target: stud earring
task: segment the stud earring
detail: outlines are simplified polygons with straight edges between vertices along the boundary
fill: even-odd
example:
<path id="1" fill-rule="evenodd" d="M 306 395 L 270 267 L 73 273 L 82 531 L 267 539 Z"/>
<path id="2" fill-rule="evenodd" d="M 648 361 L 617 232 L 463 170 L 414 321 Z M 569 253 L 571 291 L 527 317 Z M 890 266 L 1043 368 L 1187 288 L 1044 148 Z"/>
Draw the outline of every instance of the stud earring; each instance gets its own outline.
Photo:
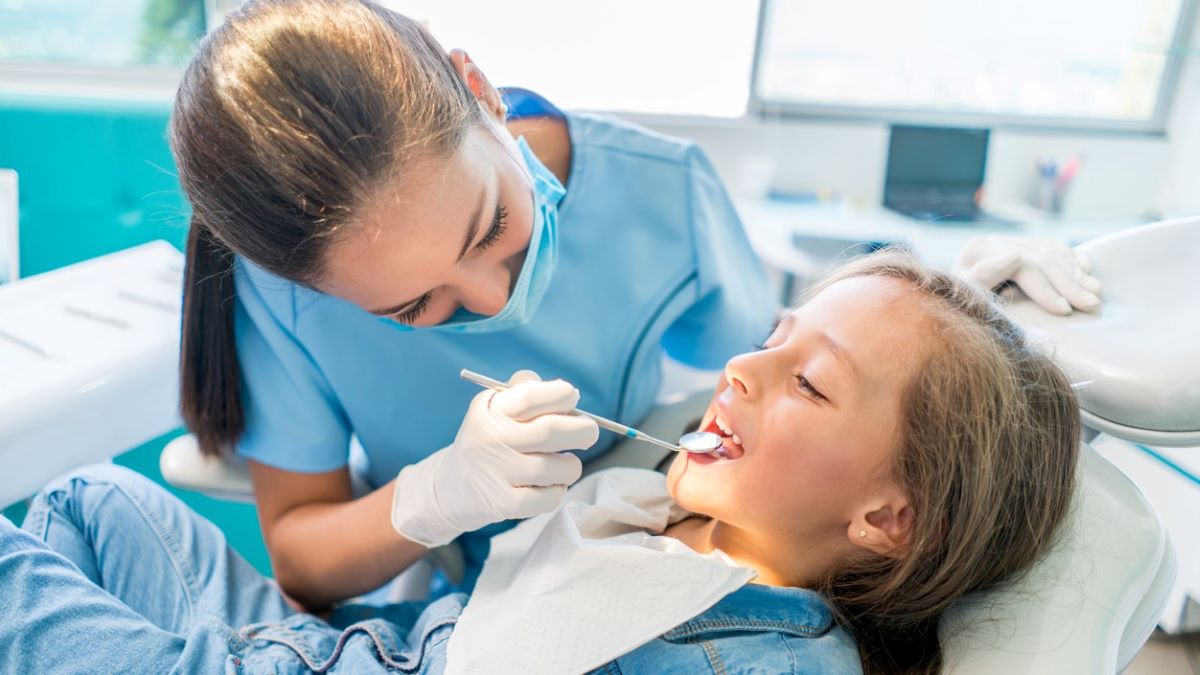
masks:
<path id="1" fill-rule="evenodd" d="M 866 530 L 864 529 L 865 530 L 860 530 L 859 534 L 858 532 L 860 538 L 866 538 L 867 534 Z"/>

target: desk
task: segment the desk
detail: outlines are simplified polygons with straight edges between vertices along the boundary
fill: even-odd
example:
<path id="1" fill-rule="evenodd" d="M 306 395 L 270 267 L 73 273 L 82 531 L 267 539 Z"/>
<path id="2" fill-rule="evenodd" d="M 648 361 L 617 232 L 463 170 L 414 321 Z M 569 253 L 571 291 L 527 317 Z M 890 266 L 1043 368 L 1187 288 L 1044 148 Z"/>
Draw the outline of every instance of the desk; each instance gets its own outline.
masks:
<path id="1" fill-rule="evenodd" d="M 966 243 L 973 237 L 990 234 L 1060 240 L 1072 245 L 1139 224 L 1131 220 L 1051 220 L 1033 209 L 1017 205 L 991 210 L 998 217 L 1014 223 L 976 222 L 935 223 L 918 221 L 879 206 L 861 207 L 842 202 L 803 204 L 765 200 L 738 200 L 735 205 L 747 231 L 753 248 L 763 261 L 785 275 L 785 288 L 799 278 L 810 281 L 823 274 L 841 251 L 866 252 L 861 245 L 899 243 L 907 245 L 924 261 L 940 269 L 949 269 Z M 790 288 L 784 296 L 791 298 Z"/>

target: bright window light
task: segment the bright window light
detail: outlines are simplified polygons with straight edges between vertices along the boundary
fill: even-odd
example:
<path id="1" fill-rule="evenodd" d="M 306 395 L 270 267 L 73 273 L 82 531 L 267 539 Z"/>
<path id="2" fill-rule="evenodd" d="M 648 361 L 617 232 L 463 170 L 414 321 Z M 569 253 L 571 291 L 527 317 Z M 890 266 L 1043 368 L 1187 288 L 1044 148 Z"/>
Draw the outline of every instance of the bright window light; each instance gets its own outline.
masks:
<path id="1" fill-rule="evenodd" d="M 444 0 L 388 0 L 384 4 L 415 19 L 424 20 L 444 48 L 463 48 L 497 86 L 520 86 L 537 91 L 564 108 L 717 116 L 741 116 L 746 109 L 759 3 L 755 0 L 610 0 L 603 2 L 565 2 L 561 0 L 478 0 L 451 2 Z"/>
<path id="2" fill-rule="evenodd" d="M 769 1 L 755 91 L 763 102 L 819 107 L 924 110 L 1000 115 L 1138 122 L 1154 120 L 1185 0 L 904 0 L 858 0 L 843 2 L 824 0 Z"/>
<path id="3" fill-rule="evenodd" d="M 190 56 L 195 43 L 205 31 L 203 0 L 105 0 L 101 2 L 81 2 L 77 0 L 0 0 L 0 62 L 23 64 L 46 64 L 80 66 L 182 66 Z"/>

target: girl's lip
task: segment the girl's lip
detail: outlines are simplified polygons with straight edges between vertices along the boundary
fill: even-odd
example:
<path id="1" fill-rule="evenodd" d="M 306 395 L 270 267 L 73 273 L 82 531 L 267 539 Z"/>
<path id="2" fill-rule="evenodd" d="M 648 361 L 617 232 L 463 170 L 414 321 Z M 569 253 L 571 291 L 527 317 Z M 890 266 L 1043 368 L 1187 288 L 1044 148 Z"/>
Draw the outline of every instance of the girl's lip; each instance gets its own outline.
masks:
<path id="1" fill-rule="evenodd" d="M 745 439 L 741 437 L 729 416 L 727 410 L 728 401 L 723 399 L 722 395 L 715 397 L 709 412 L 705 417 L 701 430 L 715 433 L 724 439 L 724 445 L 723 459 L 734 460 L 741 458 L 746 453 Z M 729 430 L 728 435 L 721 427 L 721 423 Z M 732 440 L 736 435 L 741 442 L 737 443 Z M 717 420 L 719 415 L 721 422 Z"/>

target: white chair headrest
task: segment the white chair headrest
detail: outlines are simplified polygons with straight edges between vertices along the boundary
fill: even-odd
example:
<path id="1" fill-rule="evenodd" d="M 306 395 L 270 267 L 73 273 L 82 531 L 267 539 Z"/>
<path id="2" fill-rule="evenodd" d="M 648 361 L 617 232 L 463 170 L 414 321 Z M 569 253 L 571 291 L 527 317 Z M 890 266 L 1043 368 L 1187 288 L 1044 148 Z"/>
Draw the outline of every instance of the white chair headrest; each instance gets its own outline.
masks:
<path id="1" fill-rule="evenodd" d="M 1147 638 L 1157 622 L 1176 572 L 1176 560 L 1164 529 L 1150 504 L 1126 476 L 1086 445 L 1082 447 L 1080 487 L 1058 543 L 1025 576 L 1006 587 L 962 601 L 945 614 L 940 630 L 944 643 L 947 673 L 979 675 L 1018 673 L 1114 673 L 1124 669 Z M 1097 441 L 1122 442 L 1102 436 Z"/>
<path id="2" fill-rule="evenodd" d="M 1094 274 L 1103 284 L 1103 305 L 1096 313 L 1076 312 L 1064 318 L 1048 314 L 1023 296 L 1010 304 L 1008 314 L 1027 329 L 1030 338 L 1048 345 L 1056 361 L 1076 384 L 1086 425 L 1128 440 L 1163 446 L 1200 446 L 1200 264 L 1200 217 L 1163 222 L 1127 230 L 1087 242 L 1077 248 L 1091 260 Z"/>

